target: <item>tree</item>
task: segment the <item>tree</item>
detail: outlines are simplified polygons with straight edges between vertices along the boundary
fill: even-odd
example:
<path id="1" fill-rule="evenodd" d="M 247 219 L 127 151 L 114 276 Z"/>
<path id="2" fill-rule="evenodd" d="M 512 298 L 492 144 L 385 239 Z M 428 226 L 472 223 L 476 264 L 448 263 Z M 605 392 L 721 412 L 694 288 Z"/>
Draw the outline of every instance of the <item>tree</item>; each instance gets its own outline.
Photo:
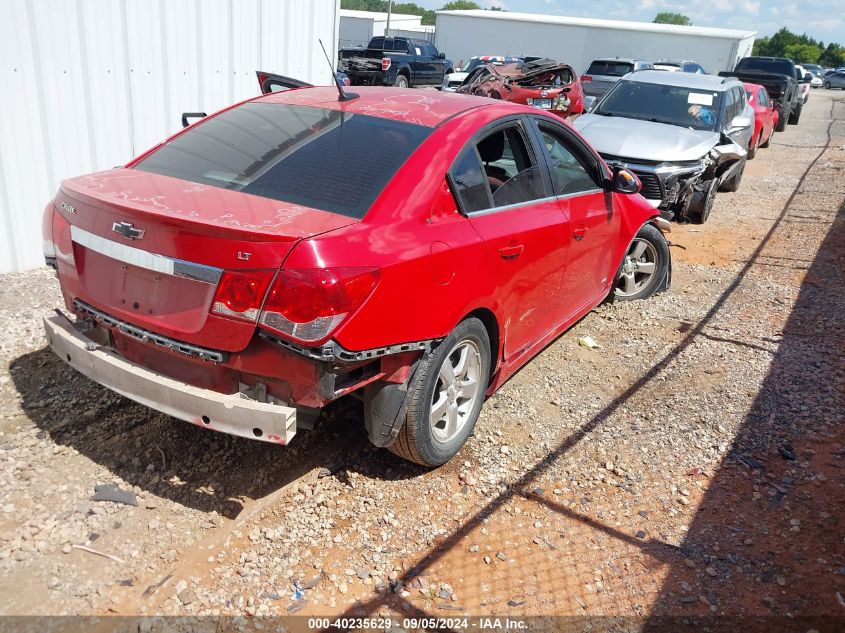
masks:
<path id="1" fill-rule="evenodd" d="M 442 6 L 441 10 L 475 10 L 483 8 L 475 2 L 470 1 L 466 0 L 455 0 L 447 3 Z"/>
<path id="2" fill-rule="evenodd" d="M 671 12 L 658 12 L 652 23 L 682 25 L 691 26 L 692 22 L 688 16 L 679 13 Z"/>
<path id="3" fill-rule="evenodd" d="M 798 63 L 811 63 L 815 65 L 823 52 L 822 48 L 813 45 L 801 43 L 796 43 L 786 47 L 783 56 L 791 59 Z"/>
<path id="4" fill-rule="evenodd" d="M 829 43 L 827 47 L 818 60 L 818 63 L 824 66 L 835 68 L 845 66 L 845 47 L 835 43 Z"/>

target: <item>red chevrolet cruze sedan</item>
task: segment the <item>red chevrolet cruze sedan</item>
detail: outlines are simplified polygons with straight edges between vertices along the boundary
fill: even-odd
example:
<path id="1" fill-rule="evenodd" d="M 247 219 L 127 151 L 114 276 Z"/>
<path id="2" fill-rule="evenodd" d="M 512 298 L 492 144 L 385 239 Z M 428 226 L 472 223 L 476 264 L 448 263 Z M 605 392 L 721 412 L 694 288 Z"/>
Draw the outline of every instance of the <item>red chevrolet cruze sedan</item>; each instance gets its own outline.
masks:
<path id="1" fill-rule="evenodd" d="M 127 397 L 198 426 L 284 445 L 328 403 L 354 392 L 364 401 L 364 421 L 371 441 L 417 463 L 436 467 L 454 456 L 472 432 L 484 399 L 553 339 L 608 296 L 624 299 L 644 298 L 669 286 L 670 258 L 657 212 L 637 194 L 637 178 L 624 170 L 612 172 L 583 139 L 557 117 L 526 106 L 445 93 L 362 87 L 358 99 L 340 100 L 334 88 L 301 88 L 250 99 L 199 121 L 121 168 L 65 180 L 44 215 L 45 256 L 57 270 L 70 319 L 60 314 L 44 319 L 51 349 L 82 374 Z"/>

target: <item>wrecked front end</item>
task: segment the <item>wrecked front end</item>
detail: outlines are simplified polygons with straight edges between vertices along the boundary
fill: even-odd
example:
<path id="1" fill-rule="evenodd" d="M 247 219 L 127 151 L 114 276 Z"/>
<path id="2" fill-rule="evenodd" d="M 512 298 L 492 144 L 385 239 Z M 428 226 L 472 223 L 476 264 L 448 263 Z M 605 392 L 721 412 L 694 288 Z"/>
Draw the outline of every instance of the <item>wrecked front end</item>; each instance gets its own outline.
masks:
<path id="1" fill-rule="evenodd" d="M 704 156 L 695 160 L 673 161 L 648 161 L 640 159 L 606 155 L 602 156 L 610 166 L 625 168 L 635 173 L 642 182 L 641 195 L 650 203 L 661 212 L 662 217 L 668 220 L 686 217 L 696 194 L 706 192 L 715 180 L 721 182 L 734 174 L 735 169 L 739 169 L 746 154 L 744 149 L 727 139 L 728 142 L 715 146 Z"/>

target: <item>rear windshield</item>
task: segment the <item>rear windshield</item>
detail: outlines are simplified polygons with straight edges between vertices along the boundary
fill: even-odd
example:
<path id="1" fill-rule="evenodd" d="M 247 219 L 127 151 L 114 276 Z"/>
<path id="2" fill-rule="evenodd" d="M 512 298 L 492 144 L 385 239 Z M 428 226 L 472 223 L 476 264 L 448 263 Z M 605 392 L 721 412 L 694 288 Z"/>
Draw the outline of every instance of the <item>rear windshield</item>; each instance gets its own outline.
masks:
<path id="1" fill-rule="evenodd" d="M 599 75 L 616 76 L 620 77 L 630 72 L 634 69 L 634 65 L 628 62 L 610 61 L 593 61 L 590 65 L 585 74 L 590 75 Z"/>
<path id="2" fill-rule="evenodd" d="M 137 164 L 136 169 L 301 205 L 361 219 L 400 167 L 430 133 L 431 128 L 387 119 L 320 108 L 255 102 L 251 102 L 227 111 L 193 127 Z"/>
<path id="3" fill-rule="evenodd" d="M 794 72 L 792 63 L 788 60 L 784 59 L 771 59 L 751 57 L 741 59 L 736 66 L 737 71 L 745 70 L 793 76 Z"/>

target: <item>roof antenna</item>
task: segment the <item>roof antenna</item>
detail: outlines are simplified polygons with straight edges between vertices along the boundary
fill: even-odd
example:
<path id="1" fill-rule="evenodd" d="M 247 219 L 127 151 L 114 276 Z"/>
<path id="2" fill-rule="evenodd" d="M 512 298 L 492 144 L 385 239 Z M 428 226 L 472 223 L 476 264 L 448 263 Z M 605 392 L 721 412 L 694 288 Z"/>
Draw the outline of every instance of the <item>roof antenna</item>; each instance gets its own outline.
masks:
<path id="1" fill-rule="evenodd" d="M 331 75 L 333 78 L 339 94 L 338 101 L 344 102 L 346 101 L 350 101 L 359 97 L 359 94 L 350 92 L 349 93 L 345 92 L 340 82 L 337 77 L 322 41 L 319 38 L 318 41 L 322 49 L 330 69 Z"/>

